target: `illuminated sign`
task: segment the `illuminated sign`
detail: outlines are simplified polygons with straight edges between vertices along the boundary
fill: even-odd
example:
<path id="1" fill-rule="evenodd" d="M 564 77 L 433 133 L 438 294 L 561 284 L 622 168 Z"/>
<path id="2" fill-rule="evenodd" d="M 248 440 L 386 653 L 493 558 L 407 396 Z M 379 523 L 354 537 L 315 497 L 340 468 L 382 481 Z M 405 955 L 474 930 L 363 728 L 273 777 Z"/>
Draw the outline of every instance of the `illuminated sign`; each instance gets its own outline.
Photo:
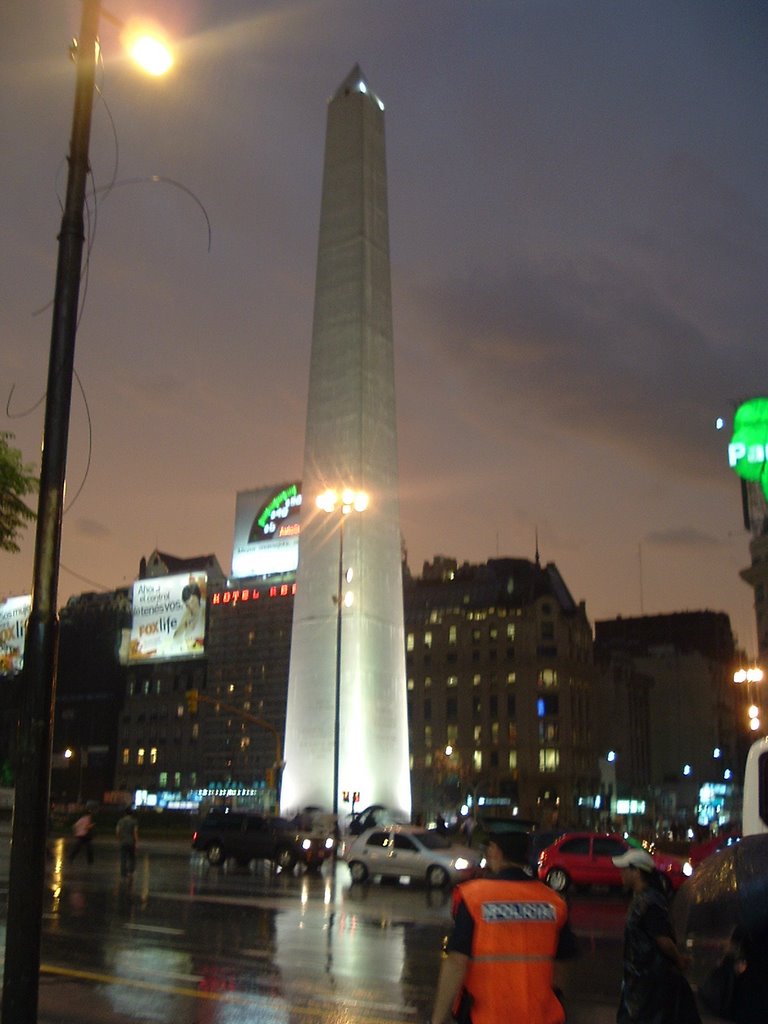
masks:
<path id="1" fill-rule="evenodd" d="M 202 572 L 141 580 L 133 584 L 132 624 L 128 657 L 129 662 L 200 656 L 204 653 L 207 581 L 207 573 Z"/>
<path id="2" fill-rule="evenodd" d="M 295 571 L 298 565 L 298 541 L 300 529 L 301 491 L 298 482 L 237 493 L 232 566 L 232 578 L 261 577 Z"/>
<path id="3" fill-rule="evenodd" d="M 269 599 L 280 597 L 294 596 L 296 592 L 296 584 L 286 584 L 274 585 L 263 591 L 255 588 L 242 588 L 230 589 L 212 594 L 211 599 L 211 605 L 228 605 L 233 607 L 239 604 L 253 603 L 261 600 L 265 597 Z"/>
<path id="4" fill-rule="evenodd" d="M 0 603 L 0 674 L 11 674 L 19 672 L 23 667 L 23 656 L 27 622 L 31 609 L 31 596 L 12 597 Z"/>
<path id="5" fill-rule="evenodd" d="M 728 447 L 729 464 L 739 476 L 748 481 L 760 483 L 764 494 L 768 499 L 768 475 L 765 470 L 768 459 L 768 398 L 758 397 L 746 401 L 737 409 L 734 420 L 734 432 Z"/>

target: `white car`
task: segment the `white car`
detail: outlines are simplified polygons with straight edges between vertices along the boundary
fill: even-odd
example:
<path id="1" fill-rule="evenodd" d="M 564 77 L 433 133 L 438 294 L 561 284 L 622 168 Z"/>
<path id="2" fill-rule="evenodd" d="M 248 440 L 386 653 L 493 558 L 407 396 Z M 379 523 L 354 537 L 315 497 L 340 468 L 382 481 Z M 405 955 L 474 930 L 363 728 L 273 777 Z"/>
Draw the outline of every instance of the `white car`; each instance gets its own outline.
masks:
<path id="1" fill-rule="evenodd" d="M 431 887 L 444 887 L 473 877 L 479 873 L 485 861 L 479 851 L 452 844 L 450 837 L 418 827 L 401 825 L 388 825 L 370 828 L 350 841 L 344 852 L 344 858 L 348 865 L 353 882 L 362 882 L 373 876 L 406 877 L 424 882 Z"/>

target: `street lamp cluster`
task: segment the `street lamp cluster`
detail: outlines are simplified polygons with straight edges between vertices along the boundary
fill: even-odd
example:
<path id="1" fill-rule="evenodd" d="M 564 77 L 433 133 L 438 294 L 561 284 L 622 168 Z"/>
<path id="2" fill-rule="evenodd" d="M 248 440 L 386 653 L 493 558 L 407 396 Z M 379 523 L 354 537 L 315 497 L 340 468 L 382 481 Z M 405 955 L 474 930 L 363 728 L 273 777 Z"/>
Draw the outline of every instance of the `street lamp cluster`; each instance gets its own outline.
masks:
<path id="1" fill-rule="evenodd" d="M 764 673 L 761 668 L 754 666 L 749 668 L 742 668 L 736 671 L 733 676 L 733 682 L 738 685 L 746 685 L 747 693 L 747 698 L 750 702 L 747 711 L 750 731 L 755 732 L 759 731 L 761 727 L 760 708 L 757 699 L 757 685 L 763 681 Z"/>

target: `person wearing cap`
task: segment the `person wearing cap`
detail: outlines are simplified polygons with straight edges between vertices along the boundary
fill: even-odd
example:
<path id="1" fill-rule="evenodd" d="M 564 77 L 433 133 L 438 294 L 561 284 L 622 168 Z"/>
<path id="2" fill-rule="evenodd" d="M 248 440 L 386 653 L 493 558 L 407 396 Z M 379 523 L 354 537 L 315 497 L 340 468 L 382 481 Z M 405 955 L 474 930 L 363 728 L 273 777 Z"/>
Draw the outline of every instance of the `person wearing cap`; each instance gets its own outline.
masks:
<path id="1" fill-rule="evenodd" d="M 454 895 L 454 928 L 447 945 L 447 956 L 442 962 L 430 1024 L 442 1024 L 454 1018 L 462 1024 L 497 1024 L 502 1021 L 518 1020 L 527 1024 L 564 1024 L 565 1010 L 553 988 L 553 961 L 556 956 L 574 955 L 576 945 L 567 923 L 567 908 L 563 899 L 543 883 L 533 878 L 527 870 L 529 838 L 526 833 L 490 833 L 486 857 L 493 877 L 470 880 L 458 886 Z"/>
<path id="2" fill-rule="evenodd" d="M 611 860 L 621 872 L 623 887 L 632 893 L 624 934 L 623 976 L 617 1024 L 702 1024 L 693 994 L 683 974 L 690 965 L 691 958 L 681 953 L 677 946 L 669 915 L 667 900 L 660 884 L 655 864 L 650 854 L 643 849 L 632 848 Z"/>

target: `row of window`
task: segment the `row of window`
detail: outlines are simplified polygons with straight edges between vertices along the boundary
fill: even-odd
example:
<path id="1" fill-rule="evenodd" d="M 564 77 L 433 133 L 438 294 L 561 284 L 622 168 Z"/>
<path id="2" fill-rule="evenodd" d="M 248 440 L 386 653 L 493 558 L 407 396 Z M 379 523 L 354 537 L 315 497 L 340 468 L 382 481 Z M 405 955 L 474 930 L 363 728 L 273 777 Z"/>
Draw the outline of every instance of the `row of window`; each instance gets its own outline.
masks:
<path id="1" fill-rule="evenodd" d="M 537 671 L 536 683 L 539 688 L 546 689 L 553 689 L 558 687 L 558 674 L 556 669 L 550 668 L 542 668 Z M 455 688 L 459 686 L 460 679 L 458 675 L 450 674 L 445 679 L 445 685 L 449 688 Z M 511 686 L 516 684 L 518 674 L 514 671 L 506 672 L 506 685 Z M 472 675 L 472 687 L 482 686 L 483 678 L 481 672 Z M 427 689 L 432 687 L 434 679 L 430 676 L 425 676 L 423 680 L 423 687 Z M 410 692 L 415 689 L 415 677 L 408 677 L 407 688 Z M 493 674 L 488 681 L 492 685 L 498 682 Z"/>
<path id="2" fill-rule="evenodd" d="M 538 769 L 540 773 L 550 773 L 558 770 L 560 762 L 560 753 L 558 749 L 553 747 L 539 747 L 539 765 Z M 483 752 L 476 749 L 472 755 L 473 769 L 477 772 L 482 771 L 484 760 Z M 510 772 L 516 772 L 518 765 L 518 751 L 514 749 L 508 752 L 507 767 Z M 499 768 L 499 751 L 490 751 L 488 755 L 488 767 L 493 768 Z M 428 752 L 423 760 L 426 768 L 432 767 L 434 760 L 433 752 Z"/>

